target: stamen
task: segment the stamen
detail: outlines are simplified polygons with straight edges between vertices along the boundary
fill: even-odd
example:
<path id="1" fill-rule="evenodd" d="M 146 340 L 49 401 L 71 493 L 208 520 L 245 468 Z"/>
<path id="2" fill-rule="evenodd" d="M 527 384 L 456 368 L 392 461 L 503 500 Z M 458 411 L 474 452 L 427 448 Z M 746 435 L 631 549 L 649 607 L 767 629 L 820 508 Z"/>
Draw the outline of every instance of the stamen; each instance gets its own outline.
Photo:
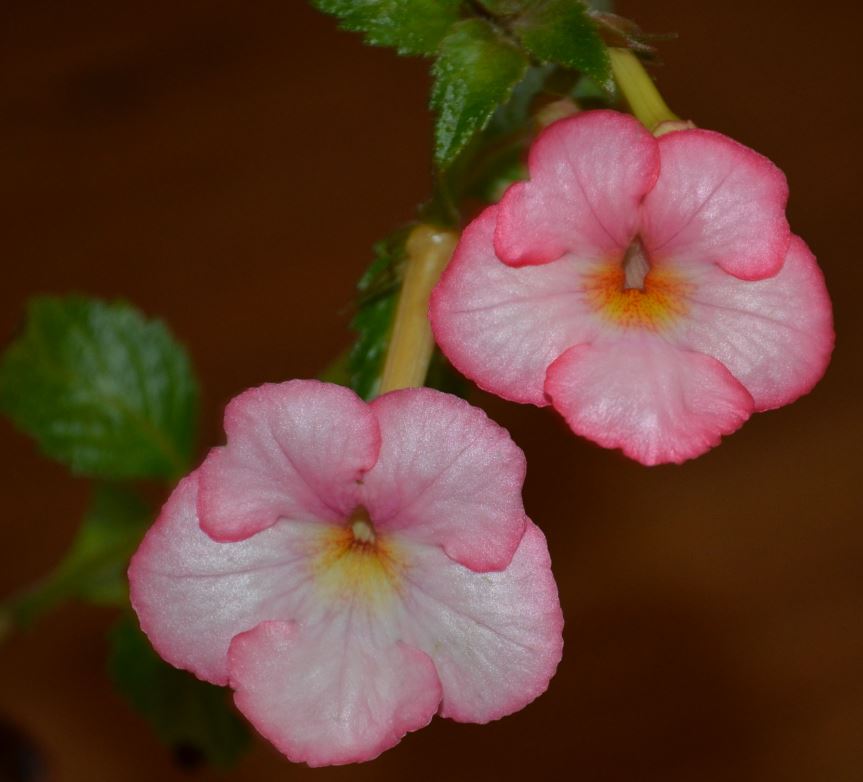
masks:
<path id="1" fill-rule="evenodd" d="M 375 542 L 375 533 L 370 523 L 359 518 L 352 523 L 351 528 L 353 534 L 356 541 L 366 544 L 371 544 Z"/>
<path id="2" fill-rule="evenodd" d="M 360 507 L 355 510 L 350 519 L 350 527 L 353 537 L 355 543 L 366 545 L 370 545 L 375 543 L 376 537 L 373 525 L 365 508 Z"/>
<path id="3" fill-rule="evenodd" d="M 359 505 L 342 526 L 321 525 L 321 538 L 312 565 L 316 583 L 328 598 L 347 601 L 360 601 L 369 608 L 386 606 L 399 592 L 406 563 L 402 552 L 397 543 L 385 534 L 378 534 L 365 508 Z"/>
<path id="4" fill-rule="evenodd" d="M 623 262 L 624 278 L 623 290 L 644 290 L 645 279 L 650 269 L 650 265 L 640 239 L 636 238 L 630 245 L 626 252 Z"/>
<path id="5" fill-rule="evenodd" d="M 627 250 L 622 262 L 613 256 L 603 263 L 598 263 L 583 276 L 586 302 L 605 319 L 625 328 L 641 328 L 655 330 L 668 326 L 687 312 L 687 297 L 693 286 L 679 271 L 667 264 L 652 265 L 640 239 L 636 238 Z"/>

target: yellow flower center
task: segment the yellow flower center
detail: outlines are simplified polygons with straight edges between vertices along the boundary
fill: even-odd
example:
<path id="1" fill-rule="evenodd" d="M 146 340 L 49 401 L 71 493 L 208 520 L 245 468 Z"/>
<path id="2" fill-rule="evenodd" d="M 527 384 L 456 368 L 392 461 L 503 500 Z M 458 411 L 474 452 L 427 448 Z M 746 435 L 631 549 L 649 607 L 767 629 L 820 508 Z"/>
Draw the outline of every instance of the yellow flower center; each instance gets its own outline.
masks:
<path id="1" fill-rule="evenodd" d="M 357 508 L 344 527 L 330 527 L 324 531 L 318 553 L 313 562 L 313 572 L 317 586 L 322 590 L 328 599 L 343 601 L 360 601 L 371 607 L 383 606 L 398 595 L 406 566 L 404 554 L 391 538 L 377 533 L 364 508 Z"/>
<path id="2" fill-rule="evenodd" d="M 648 259 L 640 240 L 636 239 L 629 248 L 622 262 L 614 261 L 599 263 L 585 275 L 584 291 L 587 301 L 603 318 L 623 328 L 639 328 L 657 331 L 672 324 L 687 312 L 686 297 L 693 287 L 679 273 L 667 267 L 652 265 Z"/>

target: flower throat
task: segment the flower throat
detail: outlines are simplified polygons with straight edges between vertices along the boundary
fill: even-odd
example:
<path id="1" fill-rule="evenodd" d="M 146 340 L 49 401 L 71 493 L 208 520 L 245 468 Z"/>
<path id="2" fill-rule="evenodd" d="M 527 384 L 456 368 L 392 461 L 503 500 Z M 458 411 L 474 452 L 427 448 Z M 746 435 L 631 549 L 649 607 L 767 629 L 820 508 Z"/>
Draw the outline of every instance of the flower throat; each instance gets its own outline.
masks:
<path id="1" fill-rule="evenodd" d="M 685 297 L 691 286 L 674 270 L 666 266 L 652 264 L 640 237 L 635 237 L 622 257 L 600 263 L 585 275 L 584 292 L 587 300 L 596 312 L 605 320 L 625 329 L 636 328 L 655 331 L 668 326 L 687 311 Z"/>

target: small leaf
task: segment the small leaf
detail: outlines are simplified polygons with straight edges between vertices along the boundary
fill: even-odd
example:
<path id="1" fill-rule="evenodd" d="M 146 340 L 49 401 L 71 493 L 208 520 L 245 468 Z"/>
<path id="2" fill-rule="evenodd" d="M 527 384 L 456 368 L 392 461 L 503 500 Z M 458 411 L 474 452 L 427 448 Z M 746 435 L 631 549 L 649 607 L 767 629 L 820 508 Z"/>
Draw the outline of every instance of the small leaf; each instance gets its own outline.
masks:
<path id="1" fill-rule="evenodd" d="M 433 55 L 452 24 L 458 20 L 461 0 L 312 0 L 312 4 L 320 11 L 337 16 L 343 28 L 364 33 L 366 42 L 373 45 L 394 47 L 402 55 Z"/>
<path id="2" fill-rule="evenodd" d="M 115 486 L 106 485 L 97 487 L 89 508 L 66 556 L 50 576 L 13 599 L 1 611 L 13 625 L 25 626 L 63 601 L 77 599 L 100 604 L 124 604 L 127 598 L 126 572 L 129 558 L 142 537 L 150 517 L 149 511 L 134 494 Z"/>
<path id="3" fill-rule="evenodd" d="M 249 730 L 231 706 L 228 691 L 197 679 L 190 674 L 174 668 L 161 660 L 155 652 L 132 616 L 125 616 L 113 629 L 111 636 L 110 672 L 118 688 L 136 709 L 151 723 L 160 739 L 172 748 L 179 759 L 201 757 L 215 766 L 224 767 L 232 765 L 249 745 Z"/>
<path id="4" fill-rule="evenodd" d="M 524 76 L 514 89 L 508 101 L 497 108 L 484 131 L 478 135 L 470 145 L 470 153 L 463 153 L 457 162 L 448 172 L 454 184 L 453 189 L 464 197 L 475 199 L 484 203 L 496 203 L 506 189 L 514 182 L 527 177 L 526 160 L 528 146 L 535 133 L 533 114 L 537 98 L 544 92 L 546 83 L 557 67 L 548 65 L 528 68 Z"/>
<path id="5" fill-rule="evenodd" d="M 352 327 L 359 335 L 352 349 L 350 358 L 351 372 L 350 386 L 361 397 L 368 400 L 376 395 L 389 341 L 390 334 L 398 293 L 394 292 L 381 296 L 363 307 L 357 314 L 352 322 Z"/>
<path id="6" fill-rule="evenodd" d="M 526 48 L 541 61 L 554 63 L 579 70 L 590 77 L 605 90 L 612 90 L 611 66 L 608 53 L 587 6 L 578 0 L 539 0 L 514 25 L 516 32 Z"/>
<path id="7" fill-rule="evenodd" d="M 440 55 L 433 68 L 434 82 L 430 104 L 438 114 L 435 129 L 435 158 L 439 167 L 444 168 L 450 165 L 475 134 L 486 126 L 497 108 L 508 100 L 515 86 L 522 78 L 528 66 L 527 58 L 515 45 L 501 37 L 489 23 L 479 18 L 459 22 L 442 42 Z"/>
<path id="8" fill-rule="evenodd" d="M 388 345 L 398 296 L 400 267 L 405 257 L 406 229 L 402 229 L 374 245 L 374 261 L 357 284 L 359 299 L 357 312 L 351 323 L 352 330 L 358 335 L 348 357 L 349 385 L 354 391 L 366 400 L 376 395 Z"/>
<path id="9" fill-rule="evenodd" d="M 47 297 L 30 301 L 26 330 L 7 350 L 0 364 L 0 408 L 21 428 L 36 439 L 44 453 L 64 463 L 76 473 L 109 479 L 175 477 L 186 471 L 193 445 L 197 405 L 197 388 L 186 353 L 159 321 L 146 321 L 138 311 L 123 302 L 108 303 L 79 297 L 57 298 Z"/>

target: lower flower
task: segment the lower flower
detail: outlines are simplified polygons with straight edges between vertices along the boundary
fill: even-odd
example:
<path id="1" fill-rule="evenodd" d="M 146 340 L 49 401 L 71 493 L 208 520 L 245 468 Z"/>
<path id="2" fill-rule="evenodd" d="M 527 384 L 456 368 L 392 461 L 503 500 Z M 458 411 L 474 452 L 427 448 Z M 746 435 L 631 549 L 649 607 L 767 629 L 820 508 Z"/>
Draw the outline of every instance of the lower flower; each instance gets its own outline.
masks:
<path id="1" fill-rule="evenodd" d="M 454 397 L 423 388 L 392 392 L 367 405 L 347 389 L 313 381 L 294 381 L 247 391 L 231 403 L 226 414 L 227 446 L 213 450 L 199 470 L 180 482 L 129 567 L 132 603 L 155 648 L 168 661 L 214 683 L 233 686 L 237 706 L 261 732 L 292 760 L 321 765 L 369 760 L 439 714 L 461 721 L 483 723 L 519 710 L 545 690 L 562 654 L 562 617 L 544 536 L 524 515 L 520 492 L 524 476 L 524 456 L 506 433 L 479 410 Z"/>

